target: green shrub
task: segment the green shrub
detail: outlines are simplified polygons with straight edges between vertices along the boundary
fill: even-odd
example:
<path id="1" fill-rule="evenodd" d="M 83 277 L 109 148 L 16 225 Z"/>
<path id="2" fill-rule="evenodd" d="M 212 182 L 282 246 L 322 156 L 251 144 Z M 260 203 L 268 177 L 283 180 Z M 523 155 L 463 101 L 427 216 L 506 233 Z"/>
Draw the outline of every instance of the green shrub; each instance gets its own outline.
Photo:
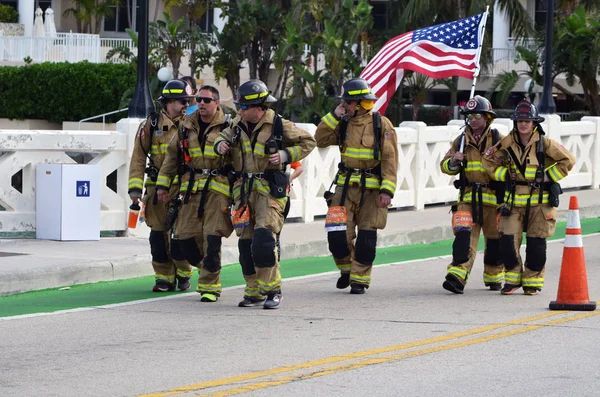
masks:
<path id="1" fill-rule="evenodd" d="M 19 18 L 19 15 L 17 10 L 11 6 L 7 5 L 0 4 L 0 23 L 17 23 Z"/>
<path id="2" fill-rule="evenodd" d="M 571 112 L 570 112 L 566 120 L 564 121 L 580 121 L 582 117 L 587 116 L 589 116 L 589 111 L 573 111 Z"/>
<path id="3" fill-rule="evenodd" d="M 497 114 L 497 118 L 511 118 L 514 113 L 514 109 L 493 109 L 493 111 Z"/>
<path id="4" fill-rule="evenodd" d="M 89 117 L 117 110 L 123 93 L 128 89 L 135 86 L 137 72 L 133 66 L 122 64 L 95 64 L 82 62 L 80 63 L 47 63 L 16 67 L 0 67 L 0 118 L 19 119 L 41 119 L 53 122 L 76 121 Z M 115 116 L 115 119 L 121 118 L 123 114 Z"/>

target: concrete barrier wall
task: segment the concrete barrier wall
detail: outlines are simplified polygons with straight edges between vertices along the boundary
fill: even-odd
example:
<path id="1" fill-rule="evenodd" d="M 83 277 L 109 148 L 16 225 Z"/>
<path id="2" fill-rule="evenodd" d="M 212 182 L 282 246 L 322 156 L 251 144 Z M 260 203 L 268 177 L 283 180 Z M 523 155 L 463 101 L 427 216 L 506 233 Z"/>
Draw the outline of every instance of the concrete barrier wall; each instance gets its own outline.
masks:
<path id="1" fill-rule="evenodd" d="M 6 211 L 0 211 L 0 232 L 35 231 L 35 165 L 41 163 L 71 163 L 82 162 L 102 165 L 102 180 L 108 180 L 102 191 L 101 230 L 126 230 L 126 215 L 130 201 L 127 194 L 129 162 L 135 136 L 140 120 L 134 119 L 123 119 L 117 125 L 117 131 L 72 131 L 0 130 L 0 204 Z M 452 121 L 446 126 L 427 126 L 421 122 L 403 122 L 396 130 L 398 138 L 399 162 L 397 189 L 392 203 L 393 207 L 408 207 L 420 211 L 425 205 L 455 201 L 458 193 L 452 184 L 454 178 L 441 173 L 439 163 L 455 137 L 459 135 L 463 121 Z M 600 117 L 586 117 L 576 122 L 561 122 L 559 115 L 547 116 L 543 126 L 549 137 L 558 141 L 576 156 L 577 162 L 570 175 L 560 183 L 566 188 L 583 187 L 597 189 L 600 185 Z M 322 197 L 324 191 L 329 188 L 335 174 L 340 157 L 337 146 L 324 149 L 315 149 L 303 162 L 305 172 L 291 187 L 291 207 L 290 218 L 300 218 L 305 222 L 310 222 L 317 216 L 326 215 L 326 204 Z M 505 135 L 512 126 L 512 121 L 507 119 L 496 119 L 493 126 Z M 298 124 L 314 135 L 317 126 L 310 124 Z M 147 228 L 138 228 L 136 234 L 147 234 Z"/>

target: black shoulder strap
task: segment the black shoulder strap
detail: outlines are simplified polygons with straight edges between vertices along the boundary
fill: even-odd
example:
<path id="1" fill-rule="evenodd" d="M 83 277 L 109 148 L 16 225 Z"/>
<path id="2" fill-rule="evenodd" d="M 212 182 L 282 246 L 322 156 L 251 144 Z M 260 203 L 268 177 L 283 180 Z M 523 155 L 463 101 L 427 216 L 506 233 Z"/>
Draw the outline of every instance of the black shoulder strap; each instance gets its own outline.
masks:
<path id="1" fill-rule="evenodd" d="M 148 159 L 152 167 L 157 168 L 154 163 L 150 155 L 150 151 L 152 146 L 154 132 L 158 129 L 158 120 L 159 116 L 157 112 L 152 112 L 149 117 L 150 118 L 149 137 L 149 145 L 148 150 L 145 149 L 143 143 L 141 134 L 139 134 L 140 144 L 141 148 L 145 155 Z M 146 129 L 146 124 L 142 127 Z"/>
<path id="2" fill-rule="evenodd" d="M 281 150 L 283 149 L 283 122 L 282 117 L 277 114 L 276 113 L 273 123 L 273 127 L 272 134 L 278 146 L 278 149 Z"/>
<path id="3" fill-rule="evenodd" d="M 536 171 L 536 183 L 542 183 L 544 179 L 545 165 L 545 155 L 544 140 L 543 142 L 544 135 L 540 134 L 536 149 L 536 155 L 538 163 L 538 167 Z"/>
<path id="4" fill-rule="evenodd" d="M 492 136 L 492 146 L 494 146 L 500 141 L 500 137 L 499 132 L 497 129 L 493 129 L 491 130 Z"/>
<path id="5" fill-rule="evenodd" d="M 516 166 L 523 176 L 524 178 L 526 174 L 526 166 L 520 162 L 518 157 L 514 151 L 511 147 L 509 147 L 506 149 Z"/>
<path id="6" fill-rule="evenodd" d="M 381 120 L 381 116 L 379 112 L 372 112 L 373 122 L 373 130 L 375 139 L 374 158 L 376 160 L 381 160 L 381 150 L 382 152 L 381 144 L 382 124 Z"/>
<path id="7" fill-rule="evenodd" d="M 339 131 L 338 140 L 338 144 L 340 151 L 341 151 L 346 138 L 347 127 L 348 125 L 348 121 L 347 117 L 342 117 L 338 125 L 338 133 Z"/>

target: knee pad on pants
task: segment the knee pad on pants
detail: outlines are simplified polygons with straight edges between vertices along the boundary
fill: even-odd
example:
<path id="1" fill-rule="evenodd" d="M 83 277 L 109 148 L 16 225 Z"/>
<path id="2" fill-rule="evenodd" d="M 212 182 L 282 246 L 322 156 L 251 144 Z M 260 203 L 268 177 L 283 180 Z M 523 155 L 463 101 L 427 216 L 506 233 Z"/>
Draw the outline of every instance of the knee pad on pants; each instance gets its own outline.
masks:
<path id="1" fill-rule="evenodd" d="M 179 248 L 182 251 L 185 258 L 192 266 L 199 267 L 203 258 L 203 254 L 199 249 L 197 244 L 195 238 L 191 238 L 183 240 L 178 240 Z"/>
<path id="2" fill-rule="evenodd" d="M 545 238 L 533 237 L 527 237 L 526 257 L 527 267 L 531 270 L 538 272 L 544 268 L 546 261 L 546 249 L 547 247 Z"/>
<path id="3" fill-rule="evenodd" d="M 518 260 L 517 255 L 514 244 L 514 235 L 502 235 L 499 241 L 500 259 L 506 270 L 509 271 L 515 268 L 518 264 Z"/>
<path id="4" fill-rule="evenodd" d="M 185 256 L 183 251 L 181 248 L 180 244 L 180 240 L 171 239 L 171 256 L 174 260 L 178 260 L 181 261 L 185 260 Z"/>
<path id="5" fill-rule="evenodd" d="M 255 271 L 254 262 L 252 258 L 252 253 L 251 249 L 252 241 L 251 239 L 238 239 L 239 261 L 241 265 L 243 275 L 248 276 L 254 275 Z"/>
<path id="6" fill-rule="evenodd" d="M 376 230 L 359 230 L 357 236 L 356 244 L 355 249 L 355 258 L 357 262 L 363 265 L 372 265 L 374 260 L 376 256 L 377 234 Z"/>
<path id="7" fill-rule="evenodd" d="M 495 239 L 487 238 L 486 245 L 484 253 L 484 263 L 493 266 L 497 266 L 499 261 L 499 257 L 500 239 Z"/>
<path id="8" fill-rule="evenodd" d="M 458 265 L 467 262 L 469 259 L 470 242 L 471 236 L 471 231 L 467 230 L 463 230 L 456 232 L 455 238 L 453 242 L 453 264 Z"/>
<path id="9" fill-rule="evenodd" d="M 169 256 L 167 250 L 167 237 L 165 232 L 159 231 L 150 231 L 149 239 L 151 250 L 152 259 L 154 262 L 163 263 L 169 262 Z"/>
<path id="10" fill-rule="evenodd" d="M 207 253 L 203 264 L 203 268 L 210 272 L 216 272 L 221 269 L 220 256 L 221 247 L 222 243 L 222 237 L 214 235 L 207 235 Z"/>
<path id="11" fill-rule="evenodd" d="M 271 230 L 264 228 L 258 228 L 254 230 L 254 235 L 252 241 L 252 255 L 255 266 L 262 268 L 269 268 L 275 266 L 276 261 L 275 252 L 276 240 L 275 242 L 274 234 Z"/>
<path id="12" fill-rule="evenodd" d="M 327 233 L 328 244 L 329 250 L 335 258 L 344 258 L 350 255 L 346 233 L 345 229 L 344 231 L 333 231 Z"/>

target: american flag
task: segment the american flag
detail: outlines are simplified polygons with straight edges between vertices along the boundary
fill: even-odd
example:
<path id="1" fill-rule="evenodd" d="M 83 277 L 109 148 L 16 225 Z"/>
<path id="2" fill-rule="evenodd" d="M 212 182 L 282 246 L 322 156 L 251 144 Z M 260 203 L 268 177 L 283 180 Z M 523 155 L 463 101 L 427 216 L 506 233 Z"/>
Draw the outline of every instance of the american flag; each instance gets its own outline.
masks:
<path id="1" fill-rule="evenodd" d="M 369 82 L 373 93 L 379 98 L 376 103 L 374 109 L 384 113 L 391 98 L 397 89 L 404 74 L 404 69 L 411 70 L 435 78 L 444 78 L 452 76 L 459 76 L 472 79 L 479 66 L 479 47 L 482 42 L 487 13 L 482 13 L 468 18 L 424 28 L 402 34 L 388 41 L 368 64 L 362 72 L 360 76 Z"/>

